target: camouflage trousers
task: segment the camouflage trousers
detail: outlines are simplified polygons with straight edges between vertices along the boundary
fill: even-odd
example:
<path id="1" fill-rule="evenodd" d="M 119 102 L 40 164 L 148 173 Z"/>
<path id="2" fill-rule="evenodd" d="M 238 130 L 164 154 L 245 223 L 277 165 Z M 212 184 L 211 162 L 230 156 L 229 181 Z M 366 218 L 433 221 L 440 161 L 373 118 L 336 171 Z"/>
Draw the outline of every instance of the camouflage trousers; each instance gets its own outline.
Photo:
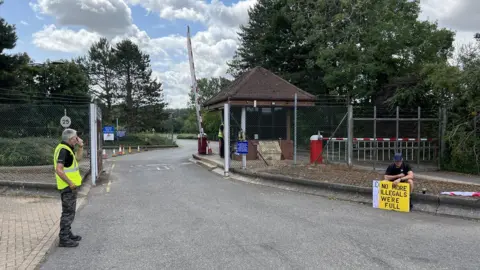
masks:
<path id="1" fill-rule="evenodd" d="M 62 190 L 61 189 L 62 212 L 60 223 L 60 230 L 59 235 L 60 241 L 67 241 L 71 238 L 72 234 L 71 229 L 71 224 L 73 223 L 75 216 L 76 210 L 77 190 L 73 191 L 68 187 Z"/>

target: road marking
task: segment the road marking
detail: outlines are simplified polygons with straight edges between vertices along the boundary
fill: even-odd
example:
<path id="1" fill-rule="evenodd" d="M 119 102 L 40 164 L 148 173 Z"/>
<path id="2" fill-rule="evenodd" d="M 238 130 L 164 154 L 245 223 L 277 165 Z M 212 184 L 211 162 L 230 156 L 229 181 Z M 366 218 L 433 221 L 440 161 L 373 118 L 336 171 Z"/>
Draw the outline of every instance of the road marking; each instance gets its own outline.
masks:
<path id="1" fill-rule="evenodd" d="M 139 169 L 142 171 L 153 171 L 151 170 L 158 171 L 171 170 L 171 169 L 168 164 L 148 164 L 146 165 L 130 165 L 130 168 L 128 172 L 130 173 L 134 170 L 136 171 Z M 136 169 L 137 167 L 137 170 L 134 169 Z"/>
<path id="2" fill-rule="evenodd" d="M 179 165 L 191 165 L 195 163 L 190 162 L 184 162 Z"/>
<path id="3" fill-rule="evenodd" d="M 111 181 L 109 181 L 106 188 L 106 192 L 109 193 L 110 191 Z"/>

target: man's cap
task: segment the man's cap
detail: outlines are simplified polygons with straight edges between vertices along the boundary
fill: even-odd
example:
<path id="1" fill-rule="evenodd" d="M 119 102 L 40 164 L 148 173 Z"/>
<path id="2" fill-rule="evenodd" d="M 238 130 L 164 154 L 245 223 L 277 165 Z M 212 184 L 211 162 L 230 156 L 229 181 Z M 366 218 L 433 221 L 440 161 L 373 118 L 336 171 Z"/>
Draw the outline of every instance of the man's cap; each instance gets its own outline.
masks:
<path id="1" fill-rule="evenodd" d="M 398 162 L 396 161 L 402 161 L 403 159 L 403 158 L 401 153 L 396 153 L 394 156 L 394 161 Z"/>

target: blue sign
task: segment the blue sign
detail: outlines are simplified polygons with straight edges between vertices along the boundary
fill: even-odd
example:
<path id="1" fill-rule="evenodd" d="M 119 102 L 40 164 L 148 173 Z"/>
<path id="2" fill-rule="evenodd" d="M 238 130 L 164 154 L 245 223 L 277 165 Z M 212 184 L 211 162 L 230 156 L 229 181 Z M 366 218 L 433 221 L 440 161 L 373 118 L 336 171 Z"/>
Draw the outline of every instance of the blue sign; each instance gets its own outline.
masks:
<path id="1" fill-rule="evenodd" d="M 237 141 L 237 154 L 248 154 L 248 141 Z"/>
<path id="2" fill-rule="evenodd" d="M 113 134 L 114 132 L 114 127 L 112 126 L 104 126 L 103 129 L 103 133 L 108 134 Z"/>
<path id="3" fill-rule="evenodd" d="M 121 138 L 119 137 L 125 137 L 126 135 L 126 131 L 119 130 L 118 132 L 117 130 L 117 137 Z"/>

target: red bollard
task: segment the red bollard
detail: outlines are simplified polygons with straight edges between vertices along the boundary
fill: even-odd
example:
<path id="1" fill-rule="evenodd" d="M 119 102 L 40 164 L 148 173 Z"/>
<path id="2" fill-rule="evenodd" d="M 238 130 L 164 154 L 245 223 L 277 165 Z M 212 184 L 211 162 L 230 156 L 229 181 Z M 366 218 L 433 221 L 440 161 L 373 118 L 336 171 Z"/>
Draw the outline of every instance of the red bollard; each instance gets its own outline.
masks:
<path id="1" fill-rule="evenodd" d="M 323 158 L 322 154 L 323 150 L 323 136 L 313 135 L 310 139 L 310 164 L 314 163 L 321 164 L 323 163 Z"/>
<path id="2" fill-rule="evenodd" d="M 206 155 L 207 153 L 207 138 L 206 134 L 199 134 L 198 137 L 198 154 L 202 155 Z"/>

